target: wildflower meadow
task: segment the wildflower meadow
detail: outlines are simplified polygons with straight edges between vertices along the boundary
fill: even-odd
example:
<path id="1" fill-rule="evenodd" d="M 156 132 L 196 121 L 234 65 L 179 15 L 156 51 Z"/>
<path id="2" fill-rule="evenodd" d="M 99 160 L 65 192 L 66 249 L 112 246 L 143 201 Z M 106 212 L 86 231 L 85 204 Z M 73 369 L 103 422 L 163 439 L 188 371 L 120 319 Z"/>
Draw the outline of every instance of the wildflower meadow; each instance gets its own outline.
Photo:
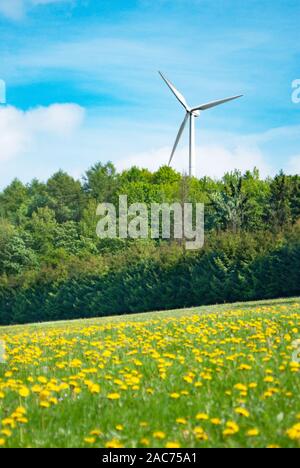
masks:
<path id="1" fill-rule="evenodd" d="M 300 443 L 300 368 L 297 345 L 300 335 L 300 298 L 284 301 L 208 307 L 195 309 L 98 319 L 0 328 L 0 338 L 5 348 L 0 370 L 0 446 L 5 447 L 104 447 L 109 448 L 128 447 L 298 447 Z"/>

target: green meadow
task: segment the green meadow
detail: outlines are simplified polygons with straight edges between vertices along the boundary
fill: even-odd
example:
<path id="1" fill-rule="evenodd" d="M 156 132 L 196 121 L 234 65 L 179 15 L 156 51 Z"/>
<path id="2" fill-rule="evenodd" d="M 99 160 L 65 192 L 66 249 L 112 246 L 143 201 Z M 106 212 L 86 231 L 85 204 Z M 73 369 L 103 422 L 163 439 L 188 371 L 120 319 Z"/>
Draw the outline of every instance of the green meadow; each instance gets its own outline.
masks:
<path id="1" fill-rule="evenodd" d="M 300 298 L 205 307 L 104 318 L 7 327 L 0 328 L 0 338 L 5 344 L 5 361 L 0 366 L 0 443 L 2 447 L 167 447 L 298 447 L 300 439 L 300 388 L 298 355 L 300 332 Z"/>

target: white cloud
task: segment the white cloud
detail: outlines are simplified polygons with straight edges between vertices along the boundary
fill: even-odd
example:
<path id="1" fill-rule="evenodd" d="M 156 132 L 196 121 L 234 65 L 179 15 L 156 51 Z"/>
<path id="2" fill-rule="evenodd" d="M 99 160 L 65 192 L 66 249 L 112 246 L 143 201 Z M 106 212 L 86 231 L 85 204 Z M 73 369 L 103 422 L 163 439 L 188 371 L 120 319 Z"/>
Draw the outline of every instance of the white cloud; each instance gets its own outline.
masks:
<path id="1" fill-rule="evenodd" d="M 27 148 L 30 142 L 30 135 L 24 129 L 24 117 L 21 112 L 16 109 L 12 107 L 6 108 L 0 108 L 0 128 L 1 140 L 0 157 L 0 161 L 8 160 L 17 155 L 21 152 L 26 148 Z"/>
<path id="2" fill-rule="evenodd" d="M 66 3 L 74 0 L 0 0 L 0 14 L 10 19 L 15 20 L 19 20 L 23 18 L 27 9 L 33 6 L 43 5 L 57 3 Z"/>
<path id="3" fill-rule="evenodd" d="M 0 157 L 0 161 L 6 161 L 23 155 L 31 150 L 32 146 L 34 146 L 38 139 L 60 139 L 63 147 L 63 140 L 74 133 L 81 124 L 84 118 L 84 111 L 80 106 L 73 104 L 54 104 L 48 107 L 40 107 L 26 111 L 22 111 L 11 106 L 0 108 L 0 132 L 1 136 Z"/>
<path id="4" fill-rule="evenodd" d="M 290 158 L 288 166 L 289 168 L 289 172 L 292 174 L 300 174 L 300 154 L 295 156 L 294 156 Z"/>
<path id="5" fill-rule="evenodd" d="M 53 104 L 48 107 L 39 107 L 26 113 L 25 115 L 26 119 L 26 126 L 32 129 L 36 132 L 40 132 L 51 133 L 60 136 L 66 136 L 72 134 L 74 130 L 78 128 L 83 120 L 84 114 L 84 109 L 76 104 Z"/>
<path id="6" fill-rule="evenodd" d="M 259 168 L 262 177 L 272 174 L 274 171 L 265 160 L 263 153 L 258 148 L 241 146 L 237 146 L 232 149 L 228 146 L 215 144 L 206 144 L 197 148 L 196 168 L 196 173 L 198 177 L 209 176 L 213 178 L 220 178 L 227 172 L 237 169 L 244 172 L 255 167 Z M 124 169 L 134 165 L 141 167 L 146 167 L 152 170 L 157 170 L 160 166 L 168 163 L 169 157 L 171 151 L 171 147 L 164 147 L 158 149 L 130 156 L 116 164 L 119 169 Z M 182 173 L 188 171 L 188 147 L 181 147 L 175 154 L 171 165 L 175 169 Z"/>

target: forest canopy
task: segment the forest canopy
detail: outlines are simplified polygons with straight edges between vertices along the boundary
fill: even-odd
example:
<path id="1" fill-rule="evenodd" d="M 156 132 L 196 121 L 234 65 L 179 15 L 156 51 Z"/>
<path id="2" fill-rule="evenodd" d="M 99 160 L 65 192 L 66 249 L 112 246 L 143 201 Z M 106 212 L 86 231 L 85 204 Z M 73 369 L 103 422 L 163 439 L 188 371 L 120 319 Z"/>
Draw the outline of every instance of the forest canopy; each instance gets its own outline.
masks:
<path id="1" fill-rule="evenodd" d="M 45 182 L 34 179 L 28 185 L 15 178 L 0 194 L 0 323 L 15 323 L 112 314 L 189 306 L 212 303 L 300 294 L 300 175 L 286 175 L 282 172 L 272 178 L 262 179 L 257 169 L 242 174 L 238 171 L 226 174 L 218 181 L 207 177 L 190 179 L 165 165 L 155 172 L 135 167 L 118 173 L 112 162 L 96 164 L 87 170 L 81 181 L 60 170 Z M 164 240 L 99 239 L 96 234 L 97 221 L 96 210 L 98 204 L 104 202 L 118 204 L 118 197 L 127 194 L 128 203 L 143 202 L 150 206 L 151 203 L 205 203 L 205 247 L 198 252 L 187 252 L 183 243 L 174 239 Z"/>

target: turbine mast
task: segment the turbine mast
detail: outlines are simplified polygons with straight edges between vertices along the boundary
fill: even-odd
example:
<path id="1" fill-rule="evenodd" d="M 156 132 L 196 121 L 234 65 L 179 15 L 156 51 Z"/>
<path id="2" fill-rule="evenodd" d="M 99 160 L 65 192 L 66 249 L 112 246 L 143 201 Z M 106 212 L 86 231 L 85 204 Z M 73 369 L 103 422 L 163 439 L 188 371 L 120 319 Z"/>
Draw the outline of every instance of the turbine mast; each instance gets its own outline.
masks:
<path id="1" fill-rule="evenodd" d="M 194 113 L 190 113 L 190 122 L 189 143 L 189 176 L 191 177 L 195 177 L 196 175 L 196 171 L 195 142 L 195 119 L 196 117 L 192 114 Z"/>

